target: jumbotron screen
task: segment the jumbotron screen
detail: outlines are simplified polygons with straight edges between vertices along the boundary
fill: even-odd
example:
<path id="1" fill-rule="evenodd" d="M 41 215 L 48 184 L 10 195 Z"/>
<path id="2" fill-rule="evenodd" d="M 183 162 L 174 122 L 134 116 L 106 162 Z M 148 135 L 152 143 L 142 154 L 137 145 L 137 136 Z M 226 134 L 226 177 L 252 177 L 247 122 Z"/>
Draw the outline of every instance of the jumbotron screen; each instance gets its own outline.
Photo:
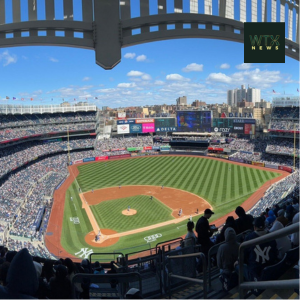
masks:
<path id="1" fill-rule="evenodd" d="M 179 132 L 211 132 L 211 111 L 177 111 L 177 127 Z"/>

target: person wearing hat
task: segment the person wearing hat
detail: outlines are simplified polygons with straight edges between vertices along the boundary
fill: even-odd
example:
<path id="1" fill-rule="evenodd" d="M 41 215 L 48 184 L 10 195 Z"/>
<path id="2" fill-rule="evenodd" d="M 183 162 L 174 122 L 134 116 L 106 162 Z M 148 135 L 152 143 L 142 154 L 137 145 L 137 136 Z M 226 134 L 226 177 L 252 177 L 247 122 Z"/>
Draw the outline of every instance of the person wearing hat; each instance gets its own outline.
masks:
<path id="1" fill-rule="evenodd" d="M 214 244 L 210 239 L 210 238 L 217 229 L 212 229 L 209 224 L 208 219 L 215 213 L 210 210 L 211 209 L 206 209 L 203 216 L 198 219 L 196 226 L 196 230 L 198 237 L 198 242 L 201 246 L 201 252 L 205 253 L 206 258 L 208 256 L 208 252 L 209 250 Z"/>
<path id="2" fill-rule="evenodd" d="M 280 222 L 280 224 L 281 222 L 284 228 L 289 222 L 289 221 L 285 216 L 285 211 L 284 209 L 280 209 L 277 213 L 278 216 L 276 220 Z"/>
<path id="3" fill-rule="evenodd" d="M 236 214 L 239 218 L 235 220 L 236 229 L 236 233 L 237 235 L 247 230 L 253 230 L 253 216 L 249 214 L 246 214 L 245 209 L 240 206 L 238 206 L 235 211 Z"/>
<path id="4" fill-rule="evenodd" d="M 268 266 L 276 263 L 278 253 L 277 244 L 275 240 L 274 240 L 260 244 L 254 245 L 245 249 L 244 254 L 244 263 L 247 265 L 244 265 L 244 276 L 246 281 L 250 281 L 259 280 L 263 269 Z M 268 233 L 265 229 L 265 219 L 262 217 L 256 217 L 253 222 L 254 227 L 254 231 L 250 233 L 246 236 L 245 241 L 248 241 L 265 235 Z M 236 270 L 238 273 L 238 264 L 236 264 Z"/>
<path id="5" fill-rule="evenodd" d="M 52 299 L 70 299 L 72 296 L 72 288 L 70 280 L 67 278 L 68 272 L 68 271 L 67 267 L 61 264 L 59 264 L 54 266 L 55 274 L 55 276 L 50 279 L 50 284 L 49 282 L 50 289 L 50 293 L 49 298 Z"/>

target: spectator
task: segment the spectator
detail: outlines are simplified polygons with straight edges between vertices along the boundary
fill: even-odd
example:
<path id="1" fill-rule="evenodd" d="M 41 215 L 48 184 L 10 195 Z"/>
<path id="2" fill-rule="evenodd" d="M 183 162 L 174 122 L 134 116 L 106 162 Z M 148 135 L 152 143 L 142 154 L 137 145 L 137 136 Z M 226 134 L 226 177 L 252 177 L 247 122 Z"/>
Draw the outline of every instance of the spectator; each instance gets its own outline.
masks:
<path id="1" fill-rule="evenodd" d="M 244 254 L 244 261 L 246 265 L 244 265 L 244 276 L 246 281 L 250 281 L 259 280 L 262 271 L 265 267 L 273 264 L 276 262 L 278 250 L 277 249 L 277 245 L 275 240 L 263 243 L 255 245 L 245 249 Z M 253 226 L 254 224 L 254 231 L 246 236 L 245 241 L 247 241 L 266 235 L 268 231 L 265 231 L 265 221 L 262 217 L 254 218 Z M 268 252 L 268 256 L 264 254 Z M 238 264 L 236 267 L 238 272 Z"/>
<path id="2" fill-rule="evenodd" d="M 276 216 L 274 214 L 273 210 L 269 210 L 268 213 L 268 217 L 266 219 L 266 223 L 267 227 L 271 227 L 275 220 L 276 220 Z"/>
<path id="3" fill-rule="evenodd" d="M 99 261 L 96 261 L 94 265 L 93 272 L 93 274 L 105 274 L 105 272 L 103 268 L 100 264 Z"/>
<path id="4" fill-rule="evenodd" d="M 221 275 L 223 272 L 228 274 L 234 271 L 234 264 L 237 259 L 238 259 L 239 243 L 237 243 L 236 233 L 235 232 L 233 228 L 228 227 L 225 231 L 225 243 L 221 245 L 220 246 L 217 253 L 217 265 L 220 270 Z"/>
<path id="5" fill-rule="evenodd" d="M 278 216 L 276 220 L 280 222 L 280 224 L 281 222 L 284 228 L 289 222 L 289 221 L 285 216 L 285 211 L 284 209 L 280 209 L 277 214 L 278 214 Z"/>
<path id="6" fill-rule="evenodd" d="M 288 220 L 290 224 L 291 223 L 295 214 L 295 211 L 292 205 L 288 205 L 286 208 L 285 216 Z"/>
<path id="7" fill-rule="evenodd" d="M 293 248 L 299 246 L 299 231 L 297 232 L 292 234 L 291 236 L 291 240 Z M 299 213 L 296 213 L 298 214 L 294 214 L 296 215 L 294 216 L 292 221 L 293 223 L 294 224 L 299 222 Z"/>
<path id="8" fill-rule="evenodd" d="M 238 206 L 235 211 L 235 212 L 239 218 L 235 220 L 236 229 L 236 233 L 237 235 L 247 230 L 253 230 L 253 216 L 249 214 L 246 214 L 244 208 L 243 208 L 240 206 Z"/>
<path id="9" fill-rule="evenodd" d="M 215 230 L 212 230 L 209 224 L 208 219 L 215 213 L 210 210 L 211 209 L 206 209 L 203 216 L 198 219 L 196 226 L 196 230 L 198 237 L 198 242 L 201 246 L 201 252 L 205 253 L 206 258 L 208 256 L 208 252 L 209 250 L 214 244 L 210 239 L 210 238 L 213 234 Z"/>
<path id="10" fill-rule="evenodd" d="M 50 279 L 50 294 L 49 298 L 52 299 L 70 299 L 72 296 L 72 289 L 70 280 L 67 278 L 68 272 L 68 271 L 67 267 L 61 264 L 55 266 L 55 276 Z"/>
<path id="11" fill-rule="evenodd" d="M 6 282 L 7 274 L 9 269 L 10 263 L 8 262 L 3 262 L 0 266 L 0 281 L 2 286 L 6 286 Z"/>
<path id="12" fill-rule="evenodd" d="M 227 228 L 233 228 L 236 233 L 236 224 L 234 219 L 233 216 L 228 216 L 225 224 L 221 230 L 220 234 L 217 235 L 216 239 L 216 243 L 220 243 L 224 241 L 225 241 L 225 232 Z"/>
<path id="13" fill-rule="evenodd" d="M 44 262 L 44 267 L 43 265 L 41 277 L 47 279 L 45 280 L 49 283 L 51 278 L 52 278 L 54 274 L 53 269 L 53 262 L 49 259 Z"/>
<path id="14" fill-rule="evenodd" d="M 7 287 L 0 287 L 0 299 L 8 299 L 33 298 L 36 293 L 38 289 L 38 280 L 36 271 L 32 259 L 26 247 L 18 252 L 12 261 L 9 268 L 7 276 Z"/>
<path id="15" fill-rule="evenodd" d="M 194 222 L 192 221 L 188 221 L 187 226 L 187 230 L 188 232 L 185 237 L 184 244 L 185 247 L 192 246 L 196 244 L 197 238 L 195 235 L 194 230 Z"/>
<path id="16" fill-rule="evenodd" d="M 293 205 L 292 205 L 295 211 L 298 212 L 299 212 L 299 200 L 296 198 L 294 198 L 293 201 Z"/>
<path id="17" fill-rule="evenodd" d="M 75 275 L 76 268 L 74 263 L 73 262 L 70 258 L 66 258 L 64 261 L 64 265 L 66 266 L 68 270 L 68 274 L 67 277 L 70 281 L 71 283 L 72 281 L 72 280 Z"/>
<path id="18" fill-rule="evenodd" d="M 85 259 L 83 259 L 80 265 L 81 269 L 82 269 L 83 273 L 91 273 L 91 268 L 89 260 Z"/>
<path id="19" fill-rule="evenodd" d="M 277 246 L 278 252 L 278 259 L 282 259 L 285 253 L 291 249 L 291 241 L 287 236 L 284 237 L 276 239 Z M 269 232 L 273 232 L 281 229 L 284 228 L 284 227 L 281 222 L 280 222 L 277 220 L 275 220 L 272 227 L 269 231 Z"/>

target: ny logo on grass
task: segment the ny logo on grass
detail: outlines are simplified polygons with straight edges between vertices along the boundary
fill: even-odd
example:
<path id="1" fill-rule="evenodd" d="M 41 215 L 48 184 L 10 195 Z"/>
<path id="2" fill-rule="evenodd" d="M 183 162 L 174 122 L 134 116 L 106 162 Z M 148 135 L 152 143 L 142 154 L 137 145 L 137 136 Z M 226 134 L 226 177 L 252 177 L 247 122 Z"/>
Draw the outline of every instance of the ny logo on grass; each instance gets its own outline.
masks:
<path id="1" fill-rule="evenodd" d="M 74 254 L 80 256 L 78 257 L 83 257 L 84 255 L 84 258 L 88 258 L 91 253 L 92 255 L 93 251 L 91 248 L 90 250 L 87 248 L 80 248 L 82 249 L 78 252 Z"/>

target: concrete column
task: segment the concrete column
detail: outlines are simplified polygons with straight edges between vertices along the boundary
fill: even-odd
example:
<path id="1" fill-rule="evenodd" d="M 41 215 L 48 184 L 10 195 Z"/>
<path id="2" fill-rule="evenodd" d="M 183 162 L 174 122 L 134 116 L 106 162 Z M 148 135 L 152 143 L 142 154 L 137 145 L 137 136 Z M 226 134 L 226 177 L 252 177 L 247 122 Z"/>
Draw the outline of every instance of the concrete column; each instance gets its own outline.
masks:
<path id="1" fill-rule="evenodd" d="M 246 22 L 246 0 L 240 0 L 240 21 L 242 22 Z"/>
<path id="2" fill-rule="evenodd" d="M 252 0 L 251 3 L 251 22 L 257 22 L 257 0 Z"/>

